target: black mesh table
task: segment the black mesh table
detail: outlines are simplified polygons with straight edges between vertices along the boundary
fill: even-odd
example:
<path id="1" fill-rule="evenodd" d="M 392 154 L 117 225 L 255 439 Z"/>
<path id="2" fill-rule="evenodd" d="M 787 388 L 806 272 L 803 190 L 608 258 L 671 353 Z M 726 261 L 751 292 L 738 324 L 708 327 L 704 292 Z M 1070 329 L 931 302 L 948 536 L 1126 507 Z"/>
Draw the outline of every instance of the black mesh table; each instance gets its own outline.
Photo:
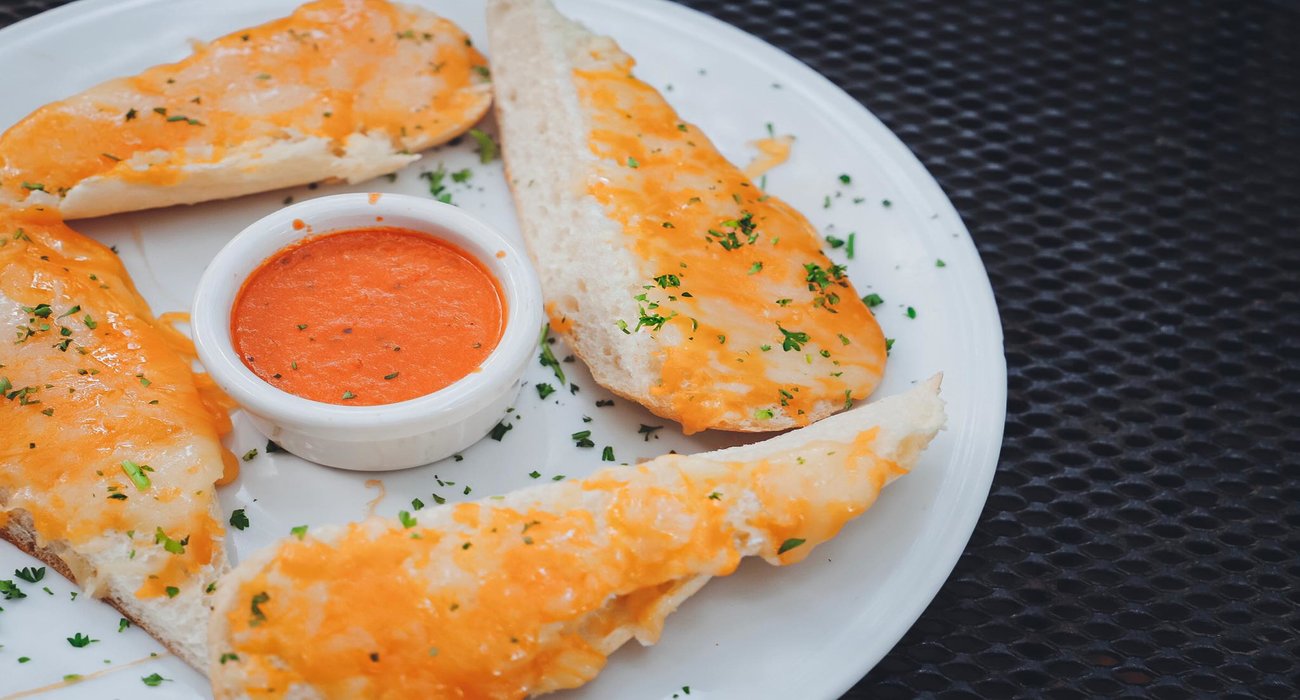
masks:
<path id="1" fill-rule="evenodd" d="M 909 145 L 941 183 L 966 221 L 989 270 L 1004 321 L 1010 380 L 1009 413 L 1001 464 L 983 517 L 955 572 L 914 628 L 845 698 L 1155 697 L 1290 698 L 1300 690 L 1300 370 L 1300 6 L 1285 2 L 1012 2 L 921 0 L 812 2 L 686 0 L 688 4 L 756 34 L 811 65 L 863 102 Z M 0 3 L 0 25 L 36 13 L 57 0 Z"/>

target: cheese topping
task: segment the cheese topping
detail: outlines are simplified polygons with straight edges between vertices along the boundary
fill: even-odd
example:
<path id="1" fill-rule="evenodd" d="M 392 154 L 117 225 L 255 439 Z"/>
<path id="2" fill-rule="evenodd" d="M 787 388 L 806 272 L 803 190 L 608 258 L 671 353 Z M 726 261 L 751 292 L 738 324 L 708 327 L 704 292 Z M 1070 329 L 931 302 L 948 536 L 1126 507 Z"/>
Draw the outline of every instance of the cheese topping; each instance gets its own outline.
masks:
<path id="1" fill-rule="evenodd" d="M 489 101 L 487 60 L 471 46 L 467 35 L 448 20 L 380 0 L 322 0 L 301 6 L 290 16 L 200 45 L 181 62 L 153 67 L 135 76 L 110 81 L 71 98 L 42 107 L 0 137 L 2 188 L 19 201 L 35 190 L 61 196 L 86 177 L 111 175 L 132 182 L 166 185 L 180 180 L 184 166 L 219 162 L 234 149 L 284 140 L 325 139 L 336 154 L 345 151 L 349 134 L 385 135 L 395 151 L 419 150 L 454 137 L 484 114 Z"/>
<path id="2" fill-rule="evenodd" d="M 230 430 L 229 402 L 204 376 L 191 373 L 192 345 L 179 333 L 154 318 L 113 251 L 72 231 L 48 214 L 0 212 L 0 324 L 5 334 L 0 349 L 0 517 L 27 519 L 42 542 L 65 541 L 74 548 L 120 547 L 120 566 L 144 582 L 137 595 L 145 597 L 166 595 L 168 587 L 181 587 L 208 565 L 225 559 L 220 553 L 223 530 L 210 514 L 223 464 L 219 434 Z M 76 572 L 81 584 L 93 588 L 89 572 Z"/>
<path id="3" fill-rule="evenodd" d="M 441 697 L 517 698 L 580 685 L 598 674 L 608 654 L 632 636 L 653 644 L 666 616 L 705 577 L 731 574 L 743 556 L 758 555 L 777 565 L 798 562 L 872 504 L 883 484 L 906 470 L 875 452 L 875 429 L 849 442 L 820 442 L 758 462 L 721 462 L 671 454 L 640 466 L 607 469 L 581 481 L 548 484 L 505 497 L 409 513 L 404 524 L 375 519 L 338 528 L 322 536 L 285 540 L 255 574 L 243 580 L 223 613 L 230 647 L 212 650 L 227 660 L 213 670 L 219 698 L 237 690 L 255 698 L 283 697 L 296 685 L 310 685 L 325 698 L 363 697 L 382 698 Z"/>
<path id="4" fill-rule="evenodd" d="M 823 415 L 867 396 L 881 379 L 886 353 L 883 334 L 840 267 L 823 254 L 816 230 L 801 214 L 783 202 L 762 192 L 743 172 L 727 161 L 695 126 L 683 122 L 657 91 L 631 75 L 633 60 L 614 47 L 605 52 L 595 50 L 574 73 L 579 98 L 589 117 L 589 146 L 597 160 L 587 190 L 624 229 L 627 244 L 642 262 L 643 286 L 634 293 L 639 317 L 609 320 L 631 333 L 653 333 L 665 347 L 661 382 L 652 392 L 671 405 L 673 415 L 688 433 L 710 427 L 732 427 L 739 423 L 770 421 L 773 429 L 808 424 L 811 414 Z"/>

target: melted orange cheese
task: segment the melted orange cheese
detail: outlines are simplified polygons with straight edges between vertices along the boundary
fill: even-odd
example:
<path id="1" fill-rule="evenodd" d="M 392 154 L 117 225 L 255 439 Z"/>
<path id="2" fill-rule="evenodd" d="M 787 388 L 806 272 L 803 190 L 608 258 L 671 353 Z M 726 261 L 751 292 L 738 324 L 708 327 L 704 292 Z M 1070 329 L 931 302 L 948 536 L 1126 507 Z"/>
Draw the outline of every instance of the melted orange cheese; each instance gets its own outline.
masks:
<path id="1" fill-rule="evenodd" d="M 73 97 L 41 107 L 0 137 L 0 178 L 7 193 L 21 199 L 33 188 L 60 195 L 87 177 L 110 174 L 131 181 L 162 185 L 178 181 L 186 165 L 218 162 L 233 148 L 287 138 L 322 137 L 337 151 L 352 133 L 386 134 L 396 150 L 417 150 L 452 139 L 480 117 L 487 106 L 485 57 L 471 47 L 468 37 L 450 21 L 379 0 L 321 0 L 299 7 L 291 16 L 215 39 L 180 62 L 153 67 L 133 77 L 111 81 Z"/>
<path id="2" fill-rule="evenodd" d="M 724 158 L 698 128 L 684 122 L 656 90 L 631 75 L 633 60 L 616 50 L 591 57 L 596 67 L 574 71 L 579 97 L 590 119 L 589 146 L 598 161 L 587 188 L 611 218 L 622 224 L 628 246 L 641 261 L 645 292 L 637 297 L 641 318 L 620 319 L 630 332 L 653 332 L 665 346 L 661 383 L 652 391 L 671 405 L 671 414 L 688 432 L 774 418 L 773 428 L 807 424 L 814 410 L 823 415 L 867 396 L 880 380 L 886 356 L 884 338 L 874 318 L 839 267 L 825 256 L 816 230 L 798 211 L 758 189 L 745 174 Z"/>
<path id="3" fill-rule="evenodd" d="M 320 538 L 288 539 L 254 575 L 243 580 L 224 614 L 230 646 L 213 652 L 237 656 L 213 671 L 218 698 L 241 692 L 255 698 L 283 697 L 294 685 L 310 685 L 325 698 L 518 698 L 581 685 L 599 673 L 608 654 L 632 636 L 654 643 L 666 617 L 697 578 L 731 574 L 743 556 L 756 554 L 780 565 L 799 561 L 871 505 L 883 484 L 905 470 L 875 453 L 875 430 L 847 443 L 821 443 L 755 463 L 727 463 L 670 454 L 642 466 L 612 468 L 579 482 L 564 482 L 528 490 L 507 505 L 491 499 L 416 512 L 413 527 L 378 520 L 348 525 Z"/>
<path id="4" fill-rule="evenodd" d="M 759 178 L 766 173 L 787 161 L 790 156 L 793 137 L 787 136 L 765 138 L 752 142 L 759 152 L 743 170 L 744 175 L 752 181 Z"/>
<path id="5" fill-rule="evenodd" d="M 203 374 L 196 377 L 191 370 L 192 345 L 176 331 L 154 319 L 114 252 L 73 231 L 48 214 L 0 210 L 0 324 L 6 337 L 0 344 L 0 445 L 0 510 L 10 517 L 24 512 L 42 542 L 64 541 L 75 549 L 105 535 L 130 534 L 133 549 L 163 548 L 156 538 L 158 528 L 175 541 L 187 540 L 182 554 L 169 554 L 158 569 L 149 571 L 140 597 L 163 595 L 168 586 L 181 586 L 206 565 L 225 561 L 220 549 L 224 530 L 209 514 L 223 465 L 219 435 L 229 430 L 228 402 Z M 138 464 L 149 483 L 143 489 L 128 476 L 122 462 Z"/>

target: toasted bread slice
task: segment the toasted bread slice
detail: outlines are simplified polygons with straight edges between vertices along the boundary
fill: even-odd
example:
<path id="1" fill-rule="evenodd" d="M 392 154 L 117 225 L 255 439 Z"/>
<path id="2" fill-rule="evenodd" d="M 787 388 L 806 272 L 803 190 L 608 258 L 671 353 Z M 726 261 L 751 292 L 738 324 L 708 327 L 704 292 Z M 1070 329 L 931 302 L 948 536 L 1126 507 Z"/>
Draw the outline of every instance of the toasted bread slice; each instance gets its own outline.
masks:
<path id="1" fill-rule="evenodd" d="M 131 77 L 112 80 L 67 99 L 44 106 L 8 130 L 0 140 L 0 200 L 53 207 L 67 219 L 219 199 L 323 180 L 357 182 L 398 170 L 419 157 L 414 153 L 461 135 L 485 114 L 492 102 L 485 60 L 458 26 L 426 10 L 379 0 L 321 0 L 301 6 L 291 16 L 198 45 L 191 56 L 177 63 L 157 66 Z"/>
<path id="2" fill-rule="evenodd" d="M 614 43 L 561 16 L 547 0 L 490 0 L 488 6 L 490 55 L 504 155 L 524 237 L 538 268 L 553 327 L 588 365 L 598 383 L 664 417 L 680 422 L 688 433 L 708 428 L 766 432 L 808 424 L 865 398 L 878 384 L 886 358 L 885 338 L 840 267 L 824 256 L 817 231 L 799 212 L 761 190 L 715 149 L 700 129 L 683 121 L 655 89 L 632 76 L 633 60 Z"/>
<path id="3" fill-rule="evenodd" d="M 299 698 L 416 697 L 519 698 L 579 686 L 595 677 L 611 652 L 633 637 L 647 646 L 658 639 L 665 617 L 711 577 L 731 574 L 744 556 L 760 556 L 776 566 L 798 562 L 872 505 L 883 485 L 908 471 L 945 421 L 937 377 L 921 387 L 761 443 L 692 456 L 668 455 L 639 466 L 609 468 L 580 481 L 553 483 L 517 491 L 500 498 L 438 507 L 403 516 L 400 521 L 373 518 L 361 523 L 315 529 L 300 539 L 290 538 L 251 557 L 222 580 L 211 624 L 211 677 L 216 698 L 284 697 Z"/>
<path id="4" fill-rule="evenodd" d="M 214 483 L 222 477 L 225 454 L 218 438 L 231 424 L 216 395 L 202 391 L 185 355 L 185 338 L 153 318 L 114 252 L 64 226 L 50 215 L 0 210 L 0 316 L 9 335 L 0 345 L 0 535 L 47 563 L 94 595 L 103 598 L 200 671 L 206 671 L 206 625 L 213 583 L 228 568 Z"/>

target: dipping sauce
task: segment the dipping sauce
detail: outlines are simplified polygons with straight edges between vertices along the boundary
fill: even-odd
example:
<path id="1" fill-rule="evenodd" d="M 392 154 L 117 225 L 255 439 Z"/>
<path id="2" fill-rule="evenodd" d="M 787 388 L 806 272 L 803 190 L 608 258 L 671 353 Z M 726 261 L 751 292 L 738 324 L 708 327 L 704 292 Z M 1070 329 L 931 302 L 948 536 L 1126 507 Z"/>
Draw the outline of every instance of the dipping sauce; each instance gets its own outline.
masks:
<path id="1" fill-rule="evenodd" d="M 282 249 L 262 263 L 245 282 L 232 309 L 231 333 L 234 346 L 245 365 L 266 382 L 300 397 L 339 405 L 378 405 L 404 401 L 435 392 L 476 371 L 501 340 L 506 307 L 497 281 L 476 258 L 445 241 L 408 229 L 378 227 L 337 232 L 309 238 Z"/>

